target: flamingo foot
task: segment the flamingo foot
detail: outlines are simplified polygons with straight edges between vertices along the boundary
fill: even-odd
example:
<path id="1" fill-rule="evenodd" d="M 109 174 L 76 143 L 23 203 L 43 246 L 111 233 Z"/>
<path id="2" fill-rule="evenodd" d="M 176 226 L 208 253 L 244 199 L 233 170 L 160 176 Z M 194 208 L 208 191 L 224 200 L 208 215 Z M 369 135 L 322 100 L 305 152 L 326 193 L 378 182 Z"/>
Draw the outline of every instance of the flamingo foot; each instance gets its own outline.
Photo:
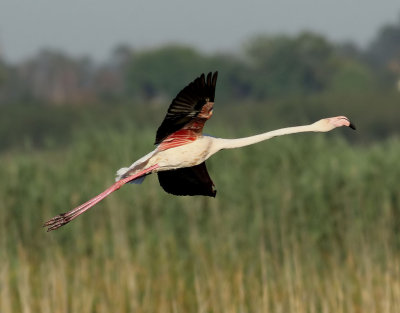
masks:
<path id="1" fill-rule="evenodd" d="M 72 220 L 72 219 L 67 216 L 67 213 L 62 213 L 58 215 L 49 220 L 45 223 L 44 222 L 43 227 L 48 227 L 47 232 L 54 230 L 55 230 L 68 223 Z"/>

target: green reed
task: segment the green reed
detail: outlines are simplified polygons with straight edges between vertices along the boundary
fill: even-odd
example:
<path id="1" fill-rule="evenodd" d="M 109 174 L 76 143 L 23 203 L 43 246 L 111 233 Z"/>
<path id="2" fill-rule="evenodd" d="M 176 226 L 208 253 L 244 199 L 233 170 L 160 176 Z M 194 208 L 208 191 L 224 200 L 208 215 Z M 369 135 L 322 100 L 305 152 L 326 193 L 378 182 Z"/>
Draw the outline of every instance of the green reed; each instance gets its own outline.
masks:
<path id="1" fill-rule="evenodd" d="M 56 214 L 70 209 L 100 192 L 113 182 L 115 170 L 131 163 L 152 148 L 153 132 L 133 129 L 77 132 L 74 144 L 64 149 L 23 152 L 10 152 L 1 156 L 0 180 L 0 312 L 237 312 L 400 312 L 400 193 L 398 189 L 400 142 L 394 139 L 367 147 L 351 145 L 338 137 L 324 134 L 302 134 L 276 139 L 246 148 L 221 152 L 208 161 L 209 172 L 218 190 L 216 199 L 201 197 L 175 197 L 165 193 L 158 185 L 156 176 L 149 176 L 142 185 L 127 185 L 73 222 L 54 232 L 48 233 L 41 226 L 44 221 Z M 241 136 L 250 135 L 245 130 L 239 130 Z"/>

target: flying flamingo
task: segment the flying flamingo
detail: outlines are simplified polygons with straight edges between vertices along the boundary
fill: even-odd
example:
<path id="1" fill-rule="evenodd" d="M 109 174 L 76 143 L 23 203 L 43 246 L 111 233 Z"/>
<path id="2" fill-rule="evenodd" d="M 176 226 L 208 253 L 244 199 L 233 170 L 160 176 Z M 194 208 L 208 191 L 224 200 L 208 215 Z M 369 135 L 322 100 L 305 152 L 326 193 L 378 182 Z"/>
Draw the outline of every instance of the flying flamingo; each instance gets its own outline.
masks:
<path id="1" fill-rule="evenodd" d="M 205 162 L 210 156 L 223 149 L 237 148 L 254 144 L 278 136 L 303 132 L 328 132 L 337 127 L 345 126 L 356 129 L 347 117 L 341 116 L 322 119 L 314 123 L 307 125 L 284 128 L 248 137 L 235 139 L 225 139 L 213 137 L 201 134 L 206 121 L 212 116 L 217 78 L 217 71 L 213 75 L 210 71 L 206 78 L 204 73 L 179 92 L 171 104 L 161 125 L 157 130 L 155 142 L 157 148 L 141 158 L 128 167 L 118 170 L 115 183 L 97 196 L 68 212 L 56 216 L 45 223 L 43 227 L 48 227 L 47 231 L 52 231 L 68 223 L 89 209 L 128 182 L 141 183 L 146 176 L 152 173 L 157 173 L 160 184 L 166 192 L 176 195 L 199 195 L 215 197 L 216 189 L 208 173 Z"/>

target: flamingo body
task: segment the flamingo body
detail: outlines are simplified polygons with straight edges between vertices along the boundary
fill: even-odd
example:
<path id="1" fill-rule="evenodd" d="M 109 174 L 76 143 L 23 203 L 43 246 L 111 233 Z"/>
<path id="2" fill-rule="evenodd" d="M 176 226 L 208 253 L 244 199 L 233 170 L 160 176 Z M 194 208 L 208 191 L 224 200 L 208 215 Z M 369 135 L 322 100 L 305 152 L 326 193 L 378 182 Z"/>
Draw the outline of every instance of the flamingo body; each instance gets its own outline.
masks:
<path id="1" fill-rule="evenodd" d="M 173 170 L 180 168 L 195 166 L 201 163 L 210 157 L 213 153 L 213 138 L 209 136 L 201 136 L 184 144 L 177 145 L 170 148 L 166 148 L 161 145 L 145 157 L 144 157 L 140 163 L 134 162 L 128 169 L 124 168 L 125 172 L 121 175 L 117 175 L 123 170 L 118 170 L 116 179 L 117 181 L 130 175 L 134 174 L 144 166 L 149 167 L 158 164 L 159 168 L 154 172 Z"/>
<path id="2" fill-rule="evenodd" d="M 176 195 L 199 195 L 215 197 L 216 191 L 215 186 L 207 171 L 205 161 L 219 150 L 237 148 L 257 143 L 278 136 L 304 132 L 326 132 L 338 127 L 345 126 L 356 129 L 346 116 L 340 116 L 322 119 L 312 124 L 284 128 L 249 137 L 234 139 L 224 139 L 203 135 L 202 130 L 207 120 L 212 117 L 217 77 L 217 72 L 213 73 L 209 73 L 207 77 L 203 74 L 179 92 L 172 102 L 163 121 L 157 131 L 155 140 L 156 148 L 152 151 L 136 161 L 131 166 L 119 169 L 117 173 L 116 182 L 100 194 L 81 205 L 66 213 L 60 214 L 46 222 L 43 226 L 48 227 L 48 231 L 54 230 L 68 223 L 75 218 L 127 183 L 141 183 L 146 176 L 152 173 L 157 173 L 160 184 L 166 192 Z"/>

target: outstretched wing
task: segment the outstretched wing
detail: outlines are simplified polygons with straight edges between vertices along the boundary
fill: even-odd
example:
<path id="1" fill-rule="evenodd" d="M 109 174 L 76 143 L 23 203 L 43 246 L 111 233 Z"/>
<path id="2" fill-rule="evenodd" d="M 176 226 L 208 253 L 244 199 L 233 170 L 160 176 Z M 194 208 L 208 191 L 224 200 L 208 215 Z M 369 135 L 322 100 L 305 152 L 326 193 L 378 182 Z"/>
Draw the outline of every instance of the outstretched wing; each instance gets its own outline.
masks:
<path id="1" fill-rule="evenodd" d="M 195 166 L 166 171 L 161 171 L 157 173 L 160 184 L 166 192 L 176 195 L 180 196 L 187 195 L 193 196 L 194 195 L 202 195 L 206 196 L 215 197 L 216 193 L 215 187 L 209 175 L 206 167 L 205 162 Z"/>
<path id="2" fill-rule="evenodd" d="M 215 90 L 218 72 L 212 74 L 210 71 L 206 78 L 204 73 L 179 92 L 169 107 L 166 115 L 156 134 L 155 144 L 160 144 L 165 138 L 188 125 L 189 124 L 194 124 L 194 126 L 189 126 L 189 128 L 193 128 L 197 133 L 201 132 L 206 120 L 211 117 L 211 113 L 215 95 Z"/>

